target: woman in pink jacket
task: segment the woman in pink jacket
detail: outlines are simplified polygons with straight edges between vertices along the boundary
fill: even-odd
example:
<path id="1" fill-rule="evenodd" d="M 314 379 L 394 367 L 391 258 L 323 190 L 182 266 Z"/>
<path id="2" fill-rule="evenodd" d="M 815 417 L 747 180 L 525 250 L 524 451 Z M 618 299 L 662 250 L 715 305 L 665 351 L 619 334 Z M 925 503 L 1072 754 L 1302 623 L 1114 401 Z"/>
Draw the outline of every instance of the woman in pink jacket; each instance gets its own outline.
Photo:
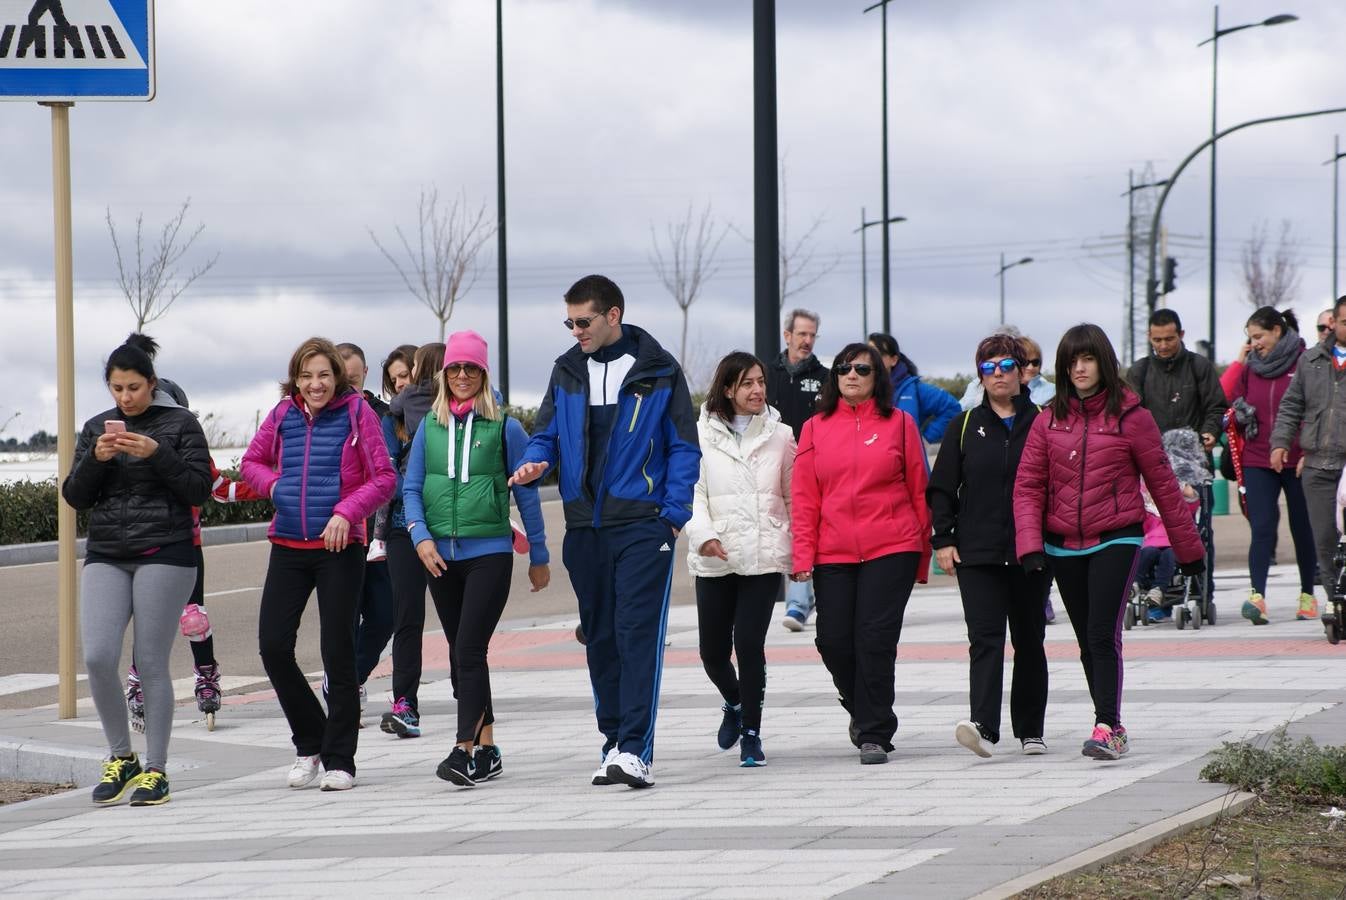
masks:
<path id="1" fill-rule="evenodd" d="M 1139 484 L 1143 477 L 1170 538 L 1181 571 L 1188 576 L 1205 570 L 1203 547 L 1162 444 L 1161 435 L 1151 414 L 1122 380 L 1115 353 L 1105 333 L 1097 325 L 1083 324 L 1070 328 L 1061 339 L 1056 358 L 1057 386 L 1054 400 L 1033 423 L 1019 466 L 1014 493 L 1017 557 L 1028 572 L 1043 570 L 1050 555 L 1057 584 L 1080 646 L 1081 660 L 1094 706 L 1095 728 L 1081 751 L 1094 759 L 1116 760 L 1128 750 L 1128 738 L 1120 719 L 1123 615 L 1142 540 L 1145 511 Z"/>
<path id="2" fill-rule="evenodd" d="M 924 448 L 917 425 L 909 415 L 893 408 L 886 373 L 877 350 L 855 342 L 839 352 L 823 388 L 817 413 L 803 425 L 791 484 L 793 532 L 793 581 L 814 580 L 817 603 L 817 647 L 851 718 L 850 739 L 861 751 L 861 764 L 885 763 L 898 722 L 893 709 L 896 650 L 906 605 L 915 580 L 926 581 L 930 556 L 930 518 L 925 497 L 928 476 Z"/>
<path id="3" fill-rule="evenodd" d="M 323 767 L 322 790 L 346 790 L 354 786 L 359 702 L 355 655 L 355 620 L 365 567 L 365 520 L 392 496 L 397 481 L 383 440 L 379 417 L 359 393 L 349 386 L 339 352 L 331 342 L 317 337 L 304 341 L 292 356 L 280 403 L 268 414 L 241 461 L 242 476 L 255 491 L 271 498 L 276 511 L 268 534 L 272 545 L 260 606 L 258 630 L 262 661 L 289 724 L 298 755 L 287 779 L 291 788 L 308 786 Z M 309 596 L 316 589 L 320 620 L 320 649 L 328 683 L 327 714 L 296 663 L 295 648 L 298 626 Z"/>

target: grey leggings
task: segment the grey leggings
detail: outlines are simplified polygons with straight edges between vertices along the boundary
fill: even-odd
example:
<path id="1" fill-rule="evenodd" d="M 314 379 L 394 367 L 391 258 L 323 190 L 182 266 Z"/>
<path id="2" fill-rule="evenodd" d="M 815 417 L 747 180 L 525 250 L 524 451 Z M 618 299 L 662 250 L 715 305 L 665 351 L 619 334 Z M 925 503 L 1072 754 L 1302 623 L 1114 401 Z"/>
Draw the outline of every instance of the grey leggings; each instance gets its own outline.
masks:
<path id="1" fill-rule="evenodd" d="M 91 692 L 112 755 L 128 756 L 132 753 L 121 658 L 127 623 L 133 621 L 135 657 L 145 701 L 146 743 L 145 768 L 165 769 L 175 703 L 168 660 L 178 631 L 178 619 L 196 581 L 195 567 L 141 564 L 113 564 L 100 562 L 84 565 L 81 586 L 82 643 Z"/>

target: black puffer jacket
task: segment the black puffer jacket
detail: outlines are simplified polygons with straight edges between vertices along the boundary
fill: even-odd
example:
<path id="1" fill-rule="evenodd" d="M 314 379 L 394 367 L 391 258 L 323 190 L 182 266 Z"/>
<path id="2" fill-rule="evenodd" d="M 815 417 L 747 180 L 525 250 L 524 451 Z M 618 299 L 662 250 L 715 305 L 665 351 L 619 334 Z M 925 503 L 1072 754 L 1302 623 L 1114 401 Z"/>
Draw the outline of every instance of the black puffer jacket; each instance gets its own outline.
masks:
<path id="1" fill-rule="evenodd" d="M 995 565 L 1016 563 L 1013 509 L 1013 488 L 1020 459 L 1031 426 L 1039 411 L 1025 392 L 1014 397 L 1015 420 L 1010 430 L 990 406 L 988 398 L 950 421 L 930 476 L 927 499 L 931 512 L 934 535 L 930 543 L 934 549 L 955 545 L 962 565 Z"/>
<path id="2" fill-rule="evenodd" d="M 768 363 L 766 375 L 767 385 L 767 402 L 779 412 L 782 420 L 791 426 L 797 441 L 804 423 L 815 414 L 815 406 L 828 375 L 828 369 L 812 354 L 794 372 L 789 364 L 786 351 L 782 351 L 777 358 Z"/>
<path id="3" fill-rule="evenodd" d="M 193 508 L 208 501 L 212 481 L 209 450 L 204 434 L 194 415 L 159 390 L 146 412 L 128 419 L 115 407 L 88 419 L 79 436 L 71 472 L 62 486 L 62 496 L 74 509 L 89 509 L 88 552 L 111 557 L 132 558 L 154 548 L 193 538 Z M 93 451 L 107 419 L 124 419 L 129 432 L 147 435 L 159 443 L 156 452 L 145 460 L 122 453 L 107 462 L 98 461 Z"/>

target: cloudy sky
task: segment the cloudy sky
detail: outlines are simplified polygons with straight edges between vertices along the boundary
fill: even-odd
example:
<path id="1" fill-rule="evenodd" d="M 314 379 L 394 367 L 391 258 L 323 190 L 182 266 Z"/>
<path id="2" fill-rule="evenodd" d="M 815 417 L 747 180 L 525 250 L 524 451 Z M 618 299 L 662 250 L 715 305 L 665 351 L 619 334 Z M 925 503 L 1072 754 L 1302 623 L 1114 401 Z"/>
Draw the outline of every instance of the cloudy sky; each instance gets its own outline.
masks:
<path id="1" fill-rule="evenodd" d="M 390 240 L 395 225 L 412 226 L 423 185 L 495 208 L 494 5 L 489 0 L 157 3 L 158 95 L 152 103 L 80 103 L 72 111 L 79 420 L 110 405 L 101 381 L 101 362 L 135 322 L 117 287 L 105 210 L 126 230 L 141 211 L 152 231 L 191 196 L 189 221 L 207 226 L 187 265 L 219 251 L 219 264 L 148 330 L 164 344 L 159 370 L 185 386 L 195 406 L 241 436 L 272 402 L 291 349 L 310 333 L 362 343 L 375 365 L 393 345 L 434 340 L 437 325 L 371 243 L 367 228 Z M 1050 348 L 1069 324 L 1097 320 L 1120 342 L 1123 326 L 1127 170 L 1164 177 L 1210 132 L 1210 56 L 1211 5 L 1165 0 L 1118 2 L 900 0 L 889 9 L 892 213 L 910 220 L 893 228 L 893 327 L 904 347 L 928 373 L 967 371 L 974 343 L 996 323 L 998 254 L 1036 260 L 1007 274 L 1008 318 Z M 607 272 L 625 289 L 629 318 L 676 348 L 681 316 L 650 267 L 651 230 L 706 204 L 734 229 L 719 248 L 719 271 L 691 310 L 689 366 L 695 376 L 726 350 L 752 346 L 752 2 L 742 0 L 505 0 L 512 400 L 536 402 L 554 357 L 569 346 L 560 294 L 580 274 Z M 829 274 L 790 301 L 822 312 L 821 353 L 861 336 L 860 208 L 880 209 L 880 20 L 861 1 L 781 0 L 778 4 L 779 143 L 788 173 L 789 226 L 796 235 L 820 217 L 812 249 Z M 49 112 L 31 103 L 0 104 L 0 423 L 19 413 L 4 436 L 54 428 L 56 419 Z M 1218 348 L 1232 353 L 1249 309 L 1241 295 L 1240 250 L 1256 227 L 1290 221 L 1303 274 L 1298 308 L 1312 314 L 1331 298 L 1332 136 L 1346 127 L 1342 116 L 1252 128 L 1221 142 Z M 1332 0 L 1231 0 L 1220 7 L 1223 26 L 1292 11 L 1300 22 L 1238 33 L 1220 41 L 1220 123 L 1346 105 L 1346 6 Z M 1174 187 L 1165 215 L 1180 282 L 1169 303 L 1183 315 L 1190 341 L 1207 336 L 1207 166 L 1199 159 Z M 497 333 L 494 241 L 476 286 L 459 304 L 449 327 Z M 869 231 L 870 327 L 879 323 L 879 231 Z"/>

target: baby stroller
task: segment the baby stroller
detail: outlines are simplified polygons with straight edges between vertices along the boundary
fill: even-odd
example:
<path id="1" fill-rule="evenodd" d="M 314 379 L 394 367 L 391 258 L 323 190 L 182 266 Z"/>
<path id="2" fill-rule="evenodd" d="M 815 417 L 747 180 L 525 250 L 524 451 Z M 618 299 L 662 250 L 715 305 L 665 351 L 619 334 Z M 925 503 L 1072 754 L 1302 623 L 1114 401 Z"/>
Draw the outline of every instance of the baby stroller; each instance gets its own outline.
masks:
<path id="1" fill-rule="evenodd" d="M 1334 554 L 1333 563 L 1335 577 L 1328 604 L 1321 617 L 1329 643 L 1337 645 L 1346 631 L 1346 567 L 1346 532 L 1339 537 L 1339 542 Z M 1346 521 L 1342 521 L 1343 527 L 1346 527 Z"/>

